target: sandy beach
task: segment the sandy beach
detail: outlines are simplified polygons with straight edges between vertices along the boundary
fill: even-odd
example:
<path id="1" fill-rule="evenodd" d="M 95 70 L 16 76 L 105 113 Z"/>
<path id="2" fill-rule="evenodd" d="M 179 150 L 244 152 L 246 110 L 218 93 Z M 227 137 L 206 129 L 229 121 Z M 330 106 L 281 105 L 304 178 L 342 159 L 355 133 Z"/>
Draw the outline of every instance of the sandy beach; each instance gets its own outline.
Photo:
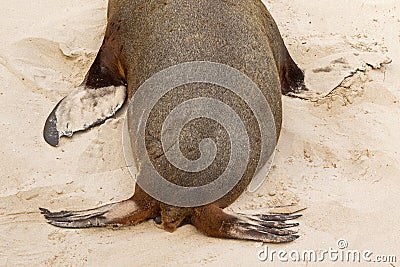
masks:
<path id="1" fill-rule="evenodd" d="M 272 0 L 263 1 L 275 19 L 291 55 L 307 75 L 306 81 L 311 91 L 304 95 L 283 98 L 283 127 L 272 170 L 259 190 L 253 193 L 246 192 L 229 209 L 243 212 L 262 211 L 274 206 L 295 204 L 307 208 L 298 220 L 300 239 L 288 244 L 274 245 L 255 242 L 208 238 L 189 225 L 180 228 L 172 234 L 160 229 L 151 221 L 132 227 L 105 229 L 65 230 L 49 226 L 37 208 L 44 207 L 54 210 L 88 208 L 125 199 L 133 193 L 134 182 L 125 164 L 121 143 L 124 109 L 100 126 L 69 139 L 63 138 L 59 147 L 54 148 L 45 143 L 42 136 L 44 122 L 56 103 L 82 81 L 101 44 L 105 28 L 107 2 L 103 0 L 69 1 L 15 0 L 0 3 L 0 124 L 0 166 L 1 172 L 0 195 L 0 266 L 225 266 L 365 266 L 365 262 L 357 263 L 326 259 L 322 262 L 283 262 L 277 258 L 260 261 L 258 256 L 261 249 L 292 251 L 354 250 L 372 252 L 370 266 L 398 266 L 400 259 L 400 47 L 400 3 L 396 0 L 311 1 L 301 0 L 278 1 Z M 397 256 L 397 262 L 377 262 L 379 256 Z"/>

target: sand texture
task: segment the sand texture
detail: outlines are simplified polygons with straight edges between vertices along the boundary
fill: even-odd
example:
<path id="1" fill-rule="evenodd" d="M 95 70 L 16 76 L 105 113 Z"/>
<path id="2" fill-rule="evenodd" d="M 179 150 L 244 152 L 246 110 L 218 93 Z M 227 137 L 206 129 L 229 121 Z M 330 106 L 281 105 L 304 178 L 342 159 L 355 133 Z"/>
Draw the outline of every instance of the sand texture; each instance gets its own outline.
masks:
<path id="1" fill-rule="evenodd" d="M 44 143 L 42 131 L 45 120 L 56 103 L 82 81 L 102 41 L 106 22 L 106 2 L 98 0 L 31 0 L 14 0 L 0 3 L 0 137 L 0 166 L 1 172 L 0 195 L 0 266 L 178 266 L 199 265 L 222 266 L 358 266 L 353 264 L 325 262 L 321 264 L 302 262 L 298 263 L 260 262 L 257 257 L 263 243 L 206 238 L 190 225 L 182 227 L 172 234 L 156 227 L 152 221 L 133 227 L 114 229 L 65 230 L 51 227 L 40 214 L 38 206 L 54 210 L 87 208 L 127 198 L 132 194 L 134 183 L 125 164 L 121 143 L 124 111 L 102 125 L 69 139 L 64 137 L 57 149 Z M 283 97 L 284 122 L 273 168 L 261 188 L 256 193 L 245 193 L 230 209 L 241 211 L 267 210 L 271 206 L 295 204 L 307 207 L 299 221 L 301 238 L 291 244 L 267 246 L 272 250 L 320 250 L 336 248 L 338 239 L 346 239 L 349 249 L 370 250 L 376 255 L 396 255 L 400 262 L 400 48 L 400 5 L 398 0 L 309 1 L 305 0 L 264 1 L 276 20 L 286 44 L 293 57 L 306 72 L 310 92 L 296 97 Z M 397 266 L 397 263 L 375 263 L 368 266 Z"/>

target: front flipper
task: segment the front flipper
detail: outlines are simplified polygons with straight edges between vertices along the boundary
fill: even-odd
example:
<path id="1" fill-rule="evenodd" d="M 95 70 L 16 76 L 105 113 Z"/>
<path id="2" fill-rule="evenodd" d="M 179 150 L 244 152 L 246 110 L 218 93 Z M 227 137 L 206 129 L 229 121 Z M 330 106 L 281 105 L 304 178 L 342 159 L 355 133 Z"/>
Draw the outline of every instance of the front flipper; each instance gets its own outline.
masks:
<path id="1" fill-rule="evenodd" d="M 85 130 L 103 122 L 108 118 L 112 117 L 122 106 L 126 98 L 126 83 L 125 66 L 121 61 L 120 46 L 115 35 L 118 35 L 115 23 L 108 23 L 104 40 L 95 60 L 90 68 L 82 85 L 75 89 L 66 97 L 58 103 L 47 119 L 44 129 L 44 137 L 47 143 L 53 146 L 58 146 L 60 136 L 72 136 L 74 132 Z"/>
<path id="2" fill-rule="evenodd" d="M 74 132 L 85 130 L 103 122 L 114 115 L 122 106 L 125 101 L 126 95 L 126 87 L 122 85 L 118 86 L 111 86 L 99 88 L 92 88 L 82 85 L 72 91 L 69 95 L 59 102 L 49 116 L 45 124 L 44 131 L 44 138 L 46 142 L 53 146 L 58 146 L 60 136 L 72 136 Z"/>
<path id="3" fill-rule="evenodd" d="M 225 212 L 220 208 L 214 205 L 210 205 L 198 208 L 192 218 L 192 223 L 196 228 L 210 236 L 222 238 L 240 239 L 274 243 L 282 243 L 294 241 L 299 237 L 297 232 L 286 228 L 296 227 L 299 223 L 287 223 L 286 221 L 294 220 L 300 217 L 302 215 L 288 215 L 282 214 L 260 215 L 231 214 Z"/>

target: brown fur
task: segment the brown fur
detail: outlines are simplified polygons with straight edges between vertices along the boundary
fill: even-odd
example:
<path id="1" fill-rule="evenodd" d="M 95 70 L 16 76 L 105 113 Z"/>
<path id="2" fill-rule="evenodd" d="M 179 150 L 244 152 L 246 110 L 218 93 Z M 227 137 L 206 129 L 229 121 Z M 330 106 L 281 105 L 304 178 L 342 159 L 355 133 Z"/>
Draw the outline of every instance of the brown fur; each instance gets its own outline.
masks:
<path id="1" fill-rule="evenodd" d="M 109 6 L 107 28 L 103 44 L 96 59 L 85 80 L 86 86 L 95 87 L 126 84 L 129 99 L 143 83 L 154 74 L 171 66 L 186 62 L 197 61 L 210 61 L 225 64 L 237 69 L 249 77 L 257 84 L 272 110 L 277 136 L 280 132 L 282 119 L 281 92 L 285 94 L 303 87 L 303 74 L 289 55 L 275 22 L 260 0 L 111 0 Z M 292 241 L 294 236 L 284 239 L 263 234 L 247 227 L 253 223 L 260 224 L 259 220 L 226 214 L 221 210 L 236 200 L 249 184 L 255 173 L 261 148 L 261 136 L 260 129 L 250 110 L 243 101 L 225 89 L 213 85 L 187 84 L 164 96 L 162 103 L 178 104 L 183 100 L 195 97 L 212 97 L 230 104 L 243 121 L 249 135 L 251 147 L 249 164 L 240 182 L 225 196 L 213 203 L 203 207 L 186 208 L 170 206 L 155 200 L 138 187 L 132 199 L 142 212 L 111 222 L 115 224 L 135 224 L 147 219 L 161 216 L 163 227 L 171 232 L 187 220 L 209 236 L 232 238 L 240 238 L 275 242 Z M 229 152 L 229 146 L 212 134 L 220 132 L 218 125 L 201 122 L 183 130 L 183 134 L 189 136 L 187 141 L 183 140 L 183 153 L 189 158 L 196 158 L 199 152 L 192 143 L 207 137 L 213 138 L 219 148 L 216 162 L 205 172 L 191 174 L 172 167 L 166 158 L 158 151 L 162 150 L 160 139 L 162 121 L 170 111 L 166 104 L 156 108 L 150 117 L 146 130 L 147 146 L 153 165 L 159 166 L 158 171 L 171 182 L 188 186 L 195 186 L 207 183 L 222 170 Z M 53 218 L 50 213 L 44 212 L 48 219 Z M 194 184 L 184 184 L 188 180 Z M 111 224 L 105 220 L 104 225 Z"/>

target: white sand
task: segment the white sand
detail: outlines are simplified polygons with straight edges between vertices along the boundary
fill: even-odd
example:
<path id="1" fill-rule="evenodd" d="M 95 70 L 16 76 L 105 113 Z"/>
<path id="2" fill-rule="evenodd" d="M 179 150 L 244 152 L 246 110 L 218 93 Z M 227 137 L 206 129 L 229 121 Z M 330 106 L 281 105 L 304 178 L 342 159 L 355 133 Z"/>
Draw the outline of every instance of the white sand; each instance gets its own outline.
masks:
<path id="1" fill-rule="evenodd" d="M 106 2 L 91 0 L 50 1 L 38 0 L 13 0 L 0 4 L 0 75 L 1 135 L 0 234 L 0 266 L 98 266 L 189 265 L 268 265 L 258 261 L 257 255 L 262 243 L 208 238 L 199 233 L 191 226 L 185 226 L 171 234 L 154 226 L 152 221 L 140 225 L 116 230 L 108 229 L 66 230 L 51 227 L 38 212 L 38 207 L 43 206 L 54 210 L 87 208 L 107 202 L 121 200 L 130 196 L 133 189 L 133 181 L 124 165 L 121 141 L 122 113 L 101 126 L 69 139 L 63 139 L 59 148 L 52 148 L 42 139 L 42 127 L 47 116 L 58 100 L 81 82 L 101 42 L 106 20 Z M 317 102 L 284 97 L 284 124 L 274 168 L 259 191 L 253 194 L 246 193 L 231 207 L 236 210 L 250 211 L 276 205 L 296 203 L 309 207 L 299 221 L 301 238 L 293 243 L 282 245 L 269 245 L 270 249 L 322 250 L 336 247 L 337 239 L 344 238 L 349 242 L 349 249 L 370 250 L 376 254 L 393 255 L 400 261 L 400 153 L 400 6 L 397 0 L 309 1 L 303 0 L 265 1 L 278 24 L 285 41 L 295 60 L 304 68 L 317 65 L 325 57 L 353 51 L 372 52 L 379 56 L 386 55 L 394 61 L 383 69 L 361 73 Z M 314 89 L 327 88 L 329 79 L 317 79 Z M 318 264 L 302 262 L 298 266 L 315 266 Z M 377 266 L 397 266 L 385 263 Z M 327 260 L 324 265 L 334 265 Z"/>

